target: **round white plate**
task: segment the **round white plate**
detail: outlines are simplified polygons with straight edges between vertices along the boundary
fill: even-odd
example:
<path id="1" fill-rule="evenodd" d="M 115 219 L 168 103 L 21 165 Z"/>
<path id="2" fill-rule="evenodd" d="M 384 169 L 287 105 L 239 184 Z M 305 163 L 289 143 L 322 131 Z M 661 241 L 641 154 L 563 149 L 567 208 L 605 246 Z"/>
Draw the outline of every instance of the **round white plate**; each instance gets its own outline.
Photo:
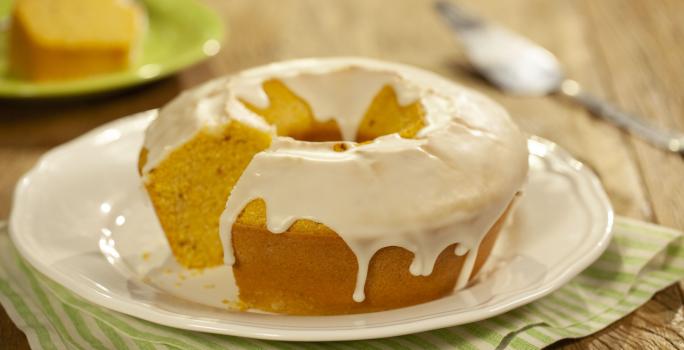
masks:
<path id="1" fill-rule="evenodd" d="M 218 283 L 229 278 L 230 270 L 224 267 L 200 271 L 188 271 L 175 264 L 153 211 L 144 193 L 135 167 L 145 128 L 155 111 L 114 121 L 47 153 L 34 168 L 20 180 L 16 190 L 10 224 L 12 238 L 22 255 L 41 272 L 89 301 L 117 311 L 169 326 L 200 331 L 267 339 L 313 341 L 362 339 L 394 336 L 467 323 L 491 317 L 535 300 L 557 289 L 593 262 L 609 244 L 613 213 L 607 198 L 598 180 L 587 168 L 549 141 L 533 137 L 528 142 L 530 167 L 529 182 L 519 203 L 513 220 L 497 247 L 485 273 L 468 289 L 425 304 L 383 312 L 353 315 L 313 317 L 277 315 L 247 311 L 235 311 L 225 304 L 234 290 Z"/>

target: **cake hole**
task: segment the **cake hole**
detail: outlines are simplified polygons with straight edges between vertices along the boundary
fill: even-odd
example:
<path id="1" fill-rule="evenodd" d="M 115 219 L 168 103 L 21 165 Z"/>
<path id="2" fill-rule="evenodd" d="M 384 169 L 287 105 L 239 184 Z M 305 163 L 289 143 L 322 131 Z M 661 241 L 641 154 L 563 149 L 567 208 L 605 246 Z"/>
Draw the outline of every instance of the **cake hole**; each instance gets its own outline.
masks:
<path id="1" fill-rule="evenodd" d="M 379 137 L 398 132 L 402 137 L 411 138 L 425 125 L 423 117 L 424 113 L 422 107 L 418 101 L 405 106 L 399 104 L 396 93 L 393 87 L 389 85 L 383 86 L 375 95 L 358 125 L 355 139 L 346 140 L 342 138 L 341 129 L 335 120 L 320 121 L 316 119 L 308 102 L 296 95 L 281 80 L 273 79 L 264 82 L 262 86 L 269 100 L 269 105 L 265 108 L 259 108 L 244 100 L 240 100 L 248 109 L 264 118 L 267 123 L 276 126 L 278 135 L 291 137 L 297 140 L 313 142 L 324 142 L 345 141 L 360 142 L 371 141 Z M 342 151 L 339 146 L 335 146 L 334 151 Z"/>

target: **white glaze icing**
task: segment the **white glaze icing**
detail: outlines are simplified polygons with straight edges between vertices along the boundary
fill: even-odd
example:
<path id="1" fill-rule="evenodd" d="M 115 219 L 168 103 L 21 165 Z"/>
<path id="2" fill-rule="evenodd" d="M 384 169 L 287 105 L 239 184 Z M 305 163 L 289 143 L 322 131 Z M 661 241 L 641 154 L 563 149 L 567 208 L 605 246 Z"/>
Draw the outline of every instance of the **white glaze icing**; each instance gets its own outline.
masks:
<path id="1" fill-rule="evenodd" d="M 297 219 L 308 219 L 322 223 L 334 230 L 349 246 L 357 258 L 358 270 L 354 300 L 363 302 L 366 275 L 370 259 L 379 249 L 389 246 L 403 247 L 415 255 L 409 271 L 415 275 L 429 275 L 439 254 L 451 244 L 458 243 L 455 254 L 468 256 L 457 281 L 457 288 L 465 287 L 470 277 L 480 242 L 523 184 L 527 170 L 527 152 L 525 139 L 503 109 L 488 99 L 431 73 L 407 66 L 357 58 L 302 60 L 278 63 L 249 70 L 232 77 L 219 79 L 184 94 L 161 111 L 160 116 L 147 131 L 145 145 L 148 150 L 148 162 L 143 170 L 145 175 L 158 164 L 168 152 L 188 140 L 199 130 L 224 124 L 235 118 L 272 133 L 274 139 L 270 148 L 255 155 L 233 189 L 220 220 L 220 233 L 226 264 L 233 264 L 231 230 L 237 216 L 250 201 L 261 197 L 267 204 L 267 228 L 274 233 L 285 232 Z M 333 142 L 309 142 L 275 136 L 275 131 L 239 101 L 244 100 L 263 108 L 268 106 L 268 97 L 262 89 L 262 82 L 277 78 L 311 106 L 317 121 L 336 120 L 346 141 L 353 141 L 360 121 L 375 95 L 386 85 L 393 87 L 401 105 L 419 101 L 424 108 L 426 125 L 414 139 L 404 139 L 395 134 L 383 136 L 370 143 L 358 145 L 350 142 L 350 149 L 341 153 L 332 150 Z"/>
<path id="2" fill-rule="evenodd" d="M 415 101 L 418 97 L 418 90 L 409 88 L 399 75 L 390 74 L 386 71 L 372 71 L 353 66 L 327 72 L 304 73 L 295 75 L 283 74 L 277 76 L 285 85 L 299 97 L 308 102 L 316 119 L 323 122 L 333 119 L 337 122 L 344 140 L 355 141 L 358 127 L 365 113 L 375 96 L 384 86 L 388 85 L 394 88 L 400 105 L 405 105 Z M 267 107 L 269 103 L 268 97 L 259 84 L 253 84 L 242 88 L 235 94 L 240 98 L 245 100 L 263 109 Z"/>
<path id="3" fill-rule="evenodd" d="M 147 174 L 163 160 L 170 152 L 189 140 L 200 130 L 216 128 L 227 123 L 232 119 L 236 119 L 246 124 L 262 130 L 274 130 L 263 119 L 255 115 L 242 104 L 234 98 L 235 89 L 232 88 L 233 81 L 228 77 L 222 77 L 203 84 L 193 89 L 185 91 L 161 109 L 157 117 L 145 131 L 144 148 L 148 151 L 147 160 L 143 168 L 143 174 Z M 229 116 L 229 108 L 234 112 Z"/>

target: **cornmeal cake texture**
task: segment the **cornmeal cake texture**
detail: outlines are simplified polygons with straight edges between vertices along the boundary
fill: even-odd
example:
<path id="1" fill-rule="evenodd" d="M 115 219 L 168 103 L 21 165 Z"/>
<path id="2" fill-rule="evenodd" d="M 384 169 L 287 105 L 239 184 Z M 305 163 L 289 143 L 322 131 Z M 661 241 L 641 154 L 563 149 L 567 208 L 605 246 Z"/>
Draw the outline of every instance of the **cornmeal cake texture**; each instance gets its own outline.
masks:
<path id="1" fill-rule="evenodd" d="M 143 10 L 132 1 L 124 0 L 17 0 L 12 11 L 9 32 L 9 66 L 12 74 L 21 78 L 36 81 L 62 80 L 83 77 L 125 69 L 133 62 L 141 42 L 145 24 Z"/>

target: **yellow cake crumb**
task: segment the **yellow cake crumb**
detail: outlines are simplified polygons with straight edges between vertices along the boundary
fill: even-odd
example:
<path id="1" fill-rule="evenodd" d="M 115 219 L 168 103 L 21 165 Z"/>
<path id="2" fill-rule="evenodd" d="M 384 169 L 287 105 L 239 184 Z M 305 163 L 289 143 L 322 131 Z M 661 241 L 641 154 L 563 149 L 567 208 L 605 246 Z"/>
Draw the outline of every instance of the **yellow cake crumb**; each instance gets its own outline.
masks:
<path id="1" fill-rule="evenodd" d="M 11 16 L 9 32 L 9 69 L 15 76 L 37 81 L 70 79 L 119 70 L 125 68 L 130 64 L 141 41 L 145 23 L 142 9 L 133 1 L 111 0 L 16 0 Z"/>

